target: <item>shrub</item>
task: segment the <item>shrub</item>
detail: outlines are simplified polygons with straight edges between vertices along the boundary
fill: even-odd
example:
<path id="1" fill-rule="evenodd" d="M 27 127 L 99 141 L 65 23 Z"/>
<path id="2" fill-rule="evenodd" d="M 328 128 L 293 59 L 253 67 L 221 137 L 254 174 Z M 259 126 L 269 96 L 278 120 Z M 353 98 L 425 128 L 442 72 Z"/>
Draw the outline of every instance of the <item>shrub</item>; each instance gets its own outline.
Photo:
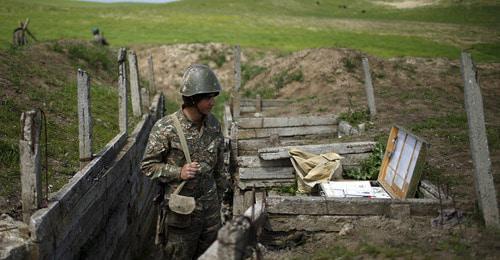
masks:
<path id="1" fill-rule="evenodd" d="M 379 141 L 375 146 L 372 154 L 366 159 L 360 163 L 360 167 L 355 169 L 345 171 L 344 176 L 352 179 L 361 180 L 376 180 L 378 176 L 380 169 L 381 163 L 383 159 L 385 151 L 385 145 Z"/>

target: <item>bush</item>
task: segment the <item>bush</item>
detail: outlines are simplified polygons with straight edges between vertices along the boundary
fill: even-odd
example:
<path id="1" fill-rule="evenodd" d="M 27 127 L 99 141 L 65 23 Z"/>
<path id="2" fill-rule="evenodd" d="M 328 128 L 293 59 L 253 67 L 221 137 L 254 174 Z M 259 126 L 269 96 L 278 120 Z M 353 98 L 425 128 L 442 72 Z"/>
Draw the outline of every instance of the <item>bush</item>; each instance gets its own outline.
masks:
<path id="1" fill-rule="evenodd" d="M 255 65 L 249 65 L 243 64 L 241 68 L 242 76 L 242 85 L 245 85 L 247 81 L 251 80 L 252 79 L 256 76 L 267 70 L 266 68 Z"/>
<path id="2" fill-rule="evenodd" d="M 344 176 L 351 179 L 360 180 L 377 180 L 378 176 L 385 151 L 385 145 L 379 141 L 375 146 L 372 154 L 365 160 L 360 163 L 360 167 L 355 169 L 345 171 Z"/>
<path id="3" fill-rule="evenodd" d="M 369 111 L 367 110 L 357 110 L 353 111 L 350 111 L 342 113 L 339 116 L 339 120 L 343 120 L 348 122 L 352 125 L 356 125 L 365 122 L 369 121 L 370 119 Z"/>
<path id="4" fill-rule="evenodd" d="M 294 81 L 303 82 L 304 78 L 302 71 L 302 70 L 299 69 L 289 74 L 289 71 L 283 71 L 277 75 L 276 75 L 272 77 L 272 81 L 276 89 L 280 89 L 284 87 L 285 85 Z"/>

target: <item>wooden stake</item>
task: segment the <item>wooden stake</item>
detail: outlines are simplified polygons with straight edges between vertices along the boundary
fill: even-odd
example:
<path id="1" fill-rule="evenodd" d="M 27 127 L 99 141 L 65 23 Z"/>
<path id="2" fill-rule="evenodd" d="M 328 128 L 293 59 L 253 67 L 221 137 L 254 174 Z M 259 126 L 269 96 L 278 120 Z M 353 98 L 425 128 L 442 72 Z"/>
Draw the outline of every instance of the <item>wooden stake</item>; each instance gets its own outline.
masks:
<path id="1" fill-rule="evenodd" d="M 31 215 L 42 206 L 42 201 L 41 165 L 41 160 L 39 146 L 41 130 L 41 115 L 40 111 L 32 110 L 21 114 L 21 137 L 19 145 L 20 155 L 20 169 L 22 193 L 22 205 L 23 221 L 29 224 Z"/>
<path id="2" fill-rule="evenodd" d="M 482 97 L 479 84 L 477 80 L 477 73 L 470 54 L 463 52 L 461 55 L 461 65 L 464 84 L 464 95 L 465 107 L 468 119 L 470 147 L 475 171 L 474 174 L 476 193 L 479 204 L 486 226 L 491 227 L 499 227 L 499 213 L 491 166 L 484 117 Z"/>

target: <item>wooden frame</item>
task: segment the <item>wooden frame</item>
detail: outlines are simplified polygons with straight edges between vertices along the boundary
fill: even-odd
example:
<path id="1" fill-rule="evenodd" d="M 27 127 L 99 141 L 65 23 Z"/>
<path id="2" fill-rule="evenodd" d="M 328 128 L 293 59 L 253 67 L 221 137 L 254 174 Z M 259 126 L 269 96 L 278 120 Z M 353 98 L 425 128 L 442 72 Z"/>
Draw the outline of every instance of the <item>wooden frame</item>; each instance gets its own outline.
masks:
<path id="1" fill-rule="evenodd" d="M 393 126 L 389 136 L 386 149 L 378 177 L 378 181 L 381 185 L 393 198 L 400 199 L 404 199 L 414 197 L 421 176 L 427 150 L 429 146 L 427 142 L 399 126 Z"/>

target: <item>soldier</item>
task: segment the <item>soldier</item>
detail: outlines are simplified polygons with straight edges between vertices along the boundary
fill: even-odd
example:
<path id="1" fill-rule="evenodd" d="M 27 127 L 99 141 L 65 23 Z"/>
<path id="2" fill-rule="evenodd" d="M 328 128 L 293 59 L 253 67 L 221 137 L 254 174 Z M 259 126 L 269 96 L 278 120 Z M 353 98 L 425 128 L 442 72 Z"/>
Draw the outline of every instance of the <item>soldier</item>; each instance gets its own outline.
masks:
<path id="1" fill-rule="evenodd" d="M 183 101 L 182 108 L 171 115 L 161 118 L 152 128 L 141 167 L 144 174 L 157 182 L 165 184 L 164 200 L 168 201 L 170 195 L 183 180 L 187 181 L 179 194 L 194 197 L 196 202 L 195 210 L 190 215 L 180 215 L 163 206 L 162 214 L 167 217 L 160 217 L 159 229 L 157 226 L 157 238 L 162 237 L 163 254 L 165 259 L 193 259 L 199 256 L 215 241 L 220 224 L 220 206 L 223 193 L 228 185 L 227 177 L 223 171 L 223 139 L 220 123 L 210 112 L 215 104 L 215 97 L 221 92 L 221 87 L 216 76 L 207 66 L 196 64 L 190 66 L 183 75 L 181 93 Z M 178 134 L 174 125 L 172 116 L 178 117 L 185 136 L 192 163 L 187 163 Z"/>

